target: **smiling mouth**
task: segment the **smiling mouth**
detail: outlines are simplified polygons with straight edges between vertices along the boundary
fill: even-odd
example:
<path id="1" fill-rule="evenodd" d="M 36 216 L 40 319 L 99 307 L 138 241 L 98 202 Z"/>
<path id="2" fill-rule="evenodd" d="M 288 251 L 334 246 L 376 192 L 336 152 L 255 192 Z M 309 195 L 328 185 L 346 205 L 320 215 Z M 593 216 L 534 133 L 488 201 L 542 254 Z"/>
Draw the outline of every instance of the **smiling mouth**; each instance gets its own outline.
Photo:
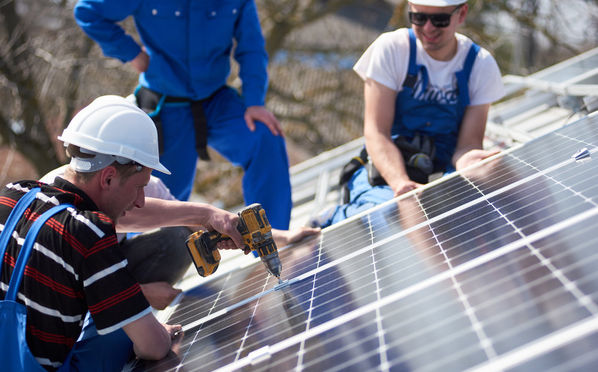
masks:
<path id="1" fill-rule="evenodd" d="M 428 42 L 436 42 L 439 38 L 440 35 L 435 33 L 433 34 L 422 34 L 423 38 Z"/>

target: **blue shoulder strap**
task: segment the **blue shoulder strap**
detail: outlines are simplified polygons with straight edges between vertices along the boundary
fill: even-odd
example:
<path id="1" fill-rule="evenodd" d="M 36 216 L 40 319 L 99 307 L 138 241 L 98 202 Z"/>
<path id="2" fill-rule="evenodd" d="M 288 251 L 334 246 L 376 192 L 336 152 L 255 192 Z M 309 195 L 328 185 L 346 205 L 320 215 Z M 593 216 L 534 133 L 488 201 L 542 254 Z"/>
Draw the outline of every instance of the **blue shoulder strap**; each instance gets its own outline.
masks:
<path id="1" fill-rule="evenodd" d="M 32 189 L 19 199 L 17 203 L 9 215 L 6 221 L 2 232 L 0 235 L 0 273 L 1 275 L 2 264 L 8 243 L 11 235 L 15 228 L 17 223 L 26 210 L 33 201 L 35 199 L 36 195 L 41 189 L 38 187 Z"/>
<path id="2" fill-rule="evenodd" d="M 409 39 L 409 62 L 407 74 L 405 79 L 403 83 L 403 88 L 413 88 L 417 80 L 418 70 L 418 66 L 422 72 L 422 89 L 425 90 L 427 86 L 428 82 L 428 78 L 427 69 L 423 66 L 419 66 L 416 63 L 417 51 L 416 44 L 417 40 L 414 32 L 412 28 L 408 29 Z"/>
<path id="3" fill-rule="evenodd" d="M 10 281 L 9 286 L 5 299 L 14 301 L 23 276 L 26 264 L 32 250 L 33 245 L 41 228 L 50 217 L 59 212 L 65 209 L 73 206 L 69 204 L 61 204 L 50 209 L 45 212 L 39 217 L 36 220 L 32 225 L 27 234 L 25 240 L 21 249 Z"/>
<path id="4" fill-rule="evenodd" d="M 459 102 L 465 106 L 469 105 L 470 101 L 469 93 L 468 88 L 468 84 L 472 69 L 478 54 L 481 48 L 473 42 L 469 50 L 462 70 L 456 73 L 457 83 L 459 98 Z"/>

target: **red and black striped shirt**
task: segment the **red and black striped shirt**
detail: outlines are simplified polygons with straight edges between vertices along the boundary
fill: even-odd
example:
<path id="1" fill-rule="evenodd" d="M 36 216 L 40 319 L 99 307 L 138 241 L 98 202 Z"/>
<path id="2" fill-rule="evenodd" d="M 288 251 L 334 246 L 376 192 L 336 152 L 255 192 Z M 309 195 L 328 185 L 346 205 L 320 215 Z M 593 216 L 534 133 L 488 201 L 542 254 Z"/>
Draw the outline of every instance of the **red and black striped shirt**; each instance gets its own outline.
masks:
<path id="1" fill-rule="evenodd" d="M 0 193 L 0 226 L 2 230 L 10 212 L 20 198 L 33 187 L 41 187 L 41 191 L 17 224 L 2 261 L 2 269 L 0 281 L 0 299 L 4 299 L 16 260 L 27 232 L 37 217 L 55 205 L 69 203 L 75 206 L 60 212 L 49 219 L 41 229 L 26 267 L 22 283 L 16 300 L 27 306 L 27 340 L 29 348 L 40 364 L 48 370 L 54 370 L 61 365 L 80 334 L 83 320 L 87 311 L 91 312 L 99 334 L 105 334 L 118 329 L 150 312 L 151 308 L 142 293 L 139 285 L 126 269 L 127 262 L 119 248 L 113 223 L 81 189 L 59 177 L 51 186 L 35 181 L 23 181 L 7 185 Z"/>

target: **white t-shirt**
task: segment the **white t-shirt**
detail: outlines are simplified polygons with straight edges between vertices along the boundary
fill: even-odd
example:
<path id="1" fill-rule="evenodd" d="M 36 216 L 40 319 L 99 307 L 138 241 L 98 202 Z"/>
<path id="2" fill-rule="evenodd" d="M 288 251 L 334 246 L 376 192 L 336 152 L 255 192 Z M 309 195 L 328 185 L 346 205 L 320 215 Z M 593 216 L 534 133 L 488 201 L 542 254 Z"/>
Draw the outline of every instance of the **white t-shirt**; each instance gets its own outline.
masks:
<path id="1" fill-rule="evenodd" d="M 354 69 L 363 80 L 369 78 L 397 92 L 401 91 L 407 73 L 409 61 L 409 40 L 408 29 L 402 28 L 397 30 L 381 34 L 368 48 L 356 63 Z M 426 96 L 438 97 L 439 103 L 447 103 L 442 101 L 442 97 L 455 96 L 451 94 L 456 88 L 456 81 L 455 72 L 461 71 L 472 42 L 470 38 L 456 32 L 458 47 L 456 55 L 449 61 L 438 61 L 429 56 L 418 39 L 416 43 L 417 53 L 416 63 L 426 67 L 429 79 Z M 487 50 L 480 48 L 468 82 L 470 105 L 476 105 L 492 103 L 504 96 L 504 89 L 499 68 L 494 58 Z M 431 88 L 435 93 L 429 92 Z"/>

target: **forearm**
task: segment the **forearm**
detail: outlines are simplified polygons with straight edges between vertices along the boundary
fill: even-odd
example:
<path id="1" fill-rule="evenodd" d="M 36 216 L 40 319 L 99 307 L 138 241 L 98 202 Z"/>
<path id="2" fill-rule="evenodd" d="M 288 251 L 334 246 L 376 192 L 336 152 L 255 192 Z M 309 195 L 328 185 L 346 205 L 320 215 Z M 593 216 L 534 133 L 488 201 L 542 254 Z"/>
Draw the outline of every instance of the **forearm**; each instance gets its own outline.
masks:
<path id="1" fill-rule="evenodd" d="M 207 225 L 216 208 L 207 204 L 192 202 L 184 202 L 176 200 L 166 200 L 146 197 L 144 208 L 135 208 L 131 211 L 127 211 L 126 215 L 119 220 L 116 228 L 118 232 L 142 232 L 151 230 L 157 228 L 169 226 L 203 226 Z"/>
<path id="2" fill-rule="evenodd" d="M 465 112 L 459 133 L 456 149 L 451 159 L 452 163 L 456 169 L 462 168 L 476 161 L 479 161 L 483 155 L 483 143 L 489 104 L 484 105 L 468 106 Z"/>
<path id="3" fill-rule="evenodd" d="M 365 110 L 364 119 L 364 134 L 366 143 L 366 147 L 371 160 L 387 183 L 393 190 L 396 193 L 404 192 L 406 183 L 410 183 L 404 163 L 403 157 L 391 138 L 392 129 L 395 113 L 394 105 L 395 105 L 397 92 L 385 86 L 370 79 L 366 79 L 364 90 Z"/>
<path id="4" fill-rule="evenodd" d="M 403 158 L 400 152 L 392 140 L 389 136 L 376 135 L 377 136 L 366 137 L 366 146 L 370 157 L 376 168 L 390 187 L 394 190 L 402 183 L 406 182 L 409 178 L 407 174 Z"/>
<path id="5" fill-rule="evenodd" d="M 141 50 L 140 47 L 131 36 L 126 34 L 124 30 L 117 23 L 129 16 L 138 6 L 139 0 L 128 1 L 112 0 L 105 0 L 101 2 L 85 0 L 79 0 L 74 9 L 74 16 L 76 21 L 83 31 L 91 38 L 98 43 L 104 54 L 109 57 L 117 58 L 123 62 L 128 62 L 137 56 Z"/>

